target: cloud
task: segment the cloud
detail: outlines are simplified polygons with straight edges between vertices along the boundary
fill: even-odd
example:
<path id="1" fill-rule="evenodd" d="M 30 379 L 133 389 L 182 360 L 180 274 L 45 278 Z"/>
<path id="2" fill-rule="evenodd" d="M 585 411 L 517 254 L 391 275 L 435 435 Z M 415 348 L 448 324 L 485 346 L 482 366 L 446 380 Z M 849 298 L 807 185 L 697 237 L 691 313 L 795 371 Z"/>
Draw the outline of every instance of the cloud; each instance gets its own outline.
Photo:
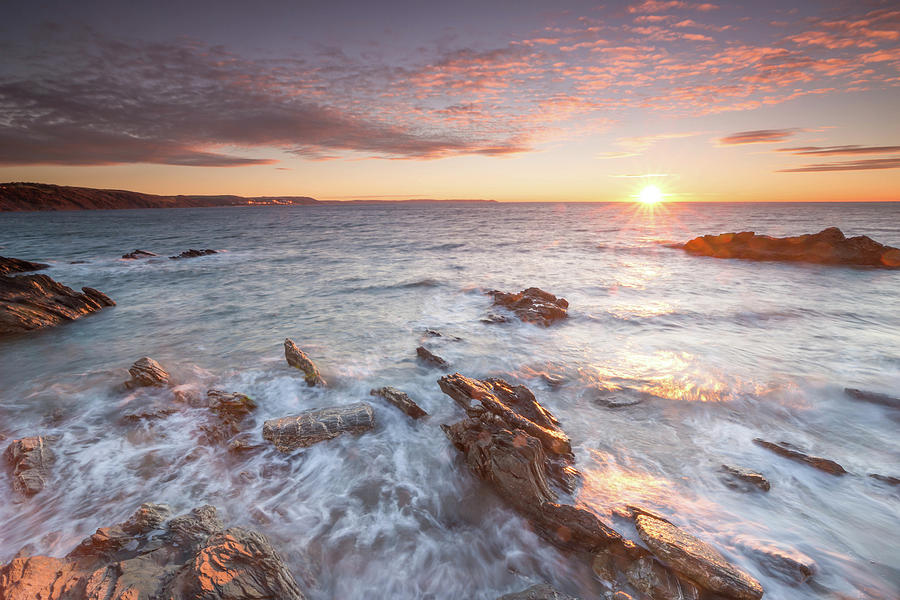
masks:
<path id="1" fill-rule="evenodd" d="M 780 170 L 777 172 L 794 173 L 821 172 L 842 171 L 870 170 L 891 169 L 900 168 L 900 158 L 886 158 L 882 159 L 870 159 L 854 161 L 843 161 L 839 162 L 804 165 L 800 167 Z"/>
<path id="2" fill-rule="evenodd" d="M 777 149 L 778 152 L 786 152 L 798 155 L 845 155 L 868 154 L 887 154 L 900 153 L 900 146 L 873 146 L 846 145 L 842 146 L 816 147 L 804 147 L 782 148 Z"/>
<path id="3" fill-rule="evenodd" d="M 793 128 L 791 129 L 758 130 L 738 132 L 724 137 L 718 140 L 718 145 L 734 145 L 758 143 L 770 143 L 782 141 L 790 137 L 800 130 Z"/>

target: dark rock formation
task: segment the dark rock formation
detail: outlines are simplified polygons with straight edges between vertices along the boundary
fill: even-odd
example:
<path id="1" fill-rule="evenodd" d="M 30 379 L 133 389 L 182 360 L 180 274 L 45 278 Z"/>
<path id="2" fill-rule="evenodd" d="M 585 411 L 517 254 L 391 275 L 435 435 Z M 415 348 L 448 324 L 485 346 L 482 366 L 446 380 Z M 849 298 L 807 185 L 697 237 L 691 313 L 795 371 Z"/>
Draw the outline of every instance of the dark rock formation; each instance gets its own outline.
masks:
<path id="1" fill-rule="evenodd" d="M 189 249 L 175 256 L 170 256 L 169 258 L 174 260 L 197 257 L 219 253 L 215 250 L 209 249 Z"/>
<path id="2" fill-rule="evenodd" d="M 204 436 L 209 443 L 220 444 L 230 440 L 241 432 L 241 423 L 257 406 L 256 402 L 248 396 L 238 393 L 230 393 L 218 390 L 208 390 L 207 395 L 207 405 L 214 418 L 211 422 L 200 426 Z M 235 440 L 236 444 L 229 449 L 238 450 L 248 449 L 253 446 L 246 440 Z"/>
<path id="3" fill-rule="evenodd" d="M 745 490 L 750 490 L 749 486 L 753 486 L 764 491 L 770 491 L 770 483 L 763 475 L 755 471 L 741 467 L 722 464 L 721 470 L 728 476 L 724 481 L 730 487 Z"/>
<path id="4" fill-rule="evenodd" d="M 794 549 L 781 548 L 773 544 L 745 536 L 738 536 L 734 541 L 745 553 L 755 559 L 766 572 L 773 576 L 792 583 L 802 583 L 814 575 L 818 569 L 814 560 L 808 556 Z"/>
<path id="5" fill-rule="evenodd" d="M 326 385 L 325 381 L 320 375 L 316 366 L 309 358 L 291 339 L 287 338 L 284 342 L 285 357 L 289 365 L 303 371 L 307 385 L 311 387 L 317 385 Z"/>
<path id="6" fill-rule="evenodd" d="M 213 507 L 205 506 L 166 522 L 170 510 L 164 505 L 144 504 L 128 521 L 116 526 L 100 528 L 65 557 L 17 556 L 0 570 L 0 596 L 5 600 L 145 600 L 156 598 L 171 600 L 303 600 L 303 595 L 295 580 L 265 536 L 250 530 L 236 527 L 224 529 Z"/>
<path id="7" fill-rule="evenodd" d="M 896 477 L 888 476 L 875 473 L 870 473 L 869 477 L 881 482 L 884 483 L 895 486 L 900 485 L 900 478 Z"/>
<path id="8" fill-rule="evenodd" d="M 442 358 L 434 354 L 422 346 L 416 347 L 416 352 L 419 360 L 429 365 L 444 369 L 448 368 L 449 364 Z"/>
<path id="9" fill-rule="evenodd" d="M 34 271 L 40 270 L 48 267 L 48 264 L 38 263 L 27 261 L 25 260 L 0 256 L 0 275 L 6 275 L 16 273 Z"/>
<path id="10" fill-rule="evenodd" d="M 0 276 L 0 335 L 15 333 L 56 325 L 79 318 L 108 306 L 115 306 L 114 302 L 103 294 L 91 288 L 83 288 L 83 293 L 78 293 L 45 275 L 26 275 L 24 276 Z"/>
<path id="11" fill-rule="evenodd" d="M 427 412 L 420 407 L 405 393 L 393 387 L 384 387 L 377 389 L 371 389 L 370 395 L 384 398 L 387 401 L 414 419 L 416 419 L 427 416 Z"/>
<path id="12" fill-rule="evenodd" d="M 857 400 L 871 403 L 896 409 L 900 409 L 900 398 L 891 396 L 884 394 L 849 388 L 845 388 L 844 392 L 849 396 Z"/>
<path id="13" fill-rule="evenodd" d="M 157 257 L 158 255 L 152 252 L 136 249 L 131 252 L 123 255 L 122 254 L 122 259 L 131 260 L 153 257 Z"/>
<path id="14" fill-rule="evenodd" d="M 4 452 L 4 457 L 12 473 L 12 485 L 16 491 L 27 496 L 31 496 L 41 491 L 46 483 L 54 456 L 47 444 L 47 438 L 36 436 L 13 440 Z"/>
<path id="15" fill-rule="evenodd" d="M 626 578 L 635 590 L 653 600 L 700 600 L 700 590 L 693 584 L 680 578 L 649 555 L 634 561 L 626 567 L 624 571 Z"/>
<path id="16" fill-rule="evenodd" d="M 763 588 L 754 578 L 731 564 L 717 551 L 712 547 L 668 522 L 653 518 L 645 514 L 641 514 L 636 517 L 635 522 L 639 535 L 661 562 L 710 591 L 739 600 L 757 600 L 763 596 Z"/>
<path id="17" fill-rule="evenodd" d="M 525 322 L 535 323 L 547 326 L 558 320 L 565 319 L 567 315 L 568 302 L 564 298 L 560 298 L 533 286 L 518 293 L 508 293 L 494 290 L 487 293 L 493 297 L 494 305 L 504 307 L 510 310 L 520 319 Z"/>
<path id="18" fill-rule="evenodd" d="M 770 442 L 756 437 L 753 442 L 780 455 L 800 462 L 804 462 L 818 469 L 834 475 L 842 475 L 846 473 L 845 469 L 839 464 L 832 460 L 803 453 L 798 448 L 787 442 Z"/>
<path id="19" fill-rule="evenodd" d="M 883 245 L 866 236 L 848 238 L 835 226 L 814 234 L 809 234 L 792 237 L 778 238 L 747 232 L 703 236 L 690 240 L 680 247 L 692 254 L 723 258 L 735 258 L 768 261 L 791 261 L 838 265 L 848 265 L 893 268 L 900 268 L 900 249 Z"/>
<path id="20" fill-rule="evenodd" d="M 161 366 L 158 362 L 151 358 L 147 357 L 141 357 L 128 369 L 132 379 L 124 383 L 127 388 L 146 387 L 163 387 L 169 384 L 169 375 Z"/>
<path id="21" fill-rule="evenodd" d="M 578 600 L 578 599 L 558 591 L 546 584 L 539 584 L 528 588 L 520 592 L 508 594 L 501 596 L 496 600 Z"/>
<path id="22" fill-rule="evenodd" d="M 280 452 L 287 452 L 333 438 L 344 433 L 358 433 L 374 428 L 374 412 L 369 404 L 361 402 L 349 405 L 308 411 L 296 415 L 265 421 L 263 428 L 263 438 L 273 443 Z"/>

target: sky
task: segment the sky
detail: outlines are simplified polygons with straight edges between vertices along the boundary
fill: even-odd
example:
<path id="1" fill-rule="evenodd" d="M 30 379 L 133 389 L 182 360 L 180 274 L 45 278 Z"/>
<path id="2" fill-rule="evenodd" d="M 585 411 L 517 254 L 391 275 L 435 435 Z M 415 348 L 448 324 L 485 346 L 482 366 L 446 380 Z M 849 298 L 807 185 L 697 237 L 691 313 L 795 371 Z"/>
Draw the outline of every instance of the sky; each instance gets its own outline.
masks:
<path id="1" fill-rule="evenodd" d="M 0 181 L 28 181 L 173 194 L 307 195 L 322 199 L 482 198 L 503 201 L 633 201 L 644 186 L 655 185 L 672 201 L 899 201 L 900 192 L 900 7 L 895 0 L 739 2 L 692 0 L 569 1 L 316 1 L 77 2 L 30 0 L 5 7 L 0 32 Z"/>

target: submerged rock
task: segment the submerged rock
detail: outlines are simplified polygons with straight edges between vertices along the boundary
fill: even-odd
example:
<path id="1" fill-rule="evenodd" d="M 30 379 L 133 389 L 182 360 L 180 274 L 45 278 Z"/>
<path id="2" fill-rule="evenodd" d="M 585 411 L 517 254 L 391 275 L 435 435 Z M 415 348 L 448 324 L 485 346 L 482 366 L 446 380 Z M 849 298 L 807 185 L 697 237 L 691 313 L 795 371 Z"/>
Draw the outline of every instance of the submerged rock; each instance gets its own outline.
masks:
<path id="1" fill-rule="evenodd" d="M 146 387 L 163 387 L 169 385 L 169 375 L 161 366 L 158 362 L 151 358 L 147 357 L 141 357 L 128 369 L 132 379 L 124 383 L 127 388 Z"/>
<path id="2" fill-rule="evenodd" d="M 263 438 L 273 443 L 280 452 L 288 452 L 339 436 L 344 433 L 358 433 L 374 428 L 374 414 L 371 406 L 363 402 L 353 404 L 308 411 L 296 415 L 265 421 L 263 428 Z"/>
<path id="3" fill-rule="evenodd" d="M 416 352 L 419 360 L 433 366 L 444 369 L 449 367 L 449 364 L 442 358 L 434 354 L 422 346 L 416 347 Z"/>
<path id="4" fill-rule="evenodd" d="M 405 393 L 393 387 L 383 387 L 376 389 L 371 389 L 370 395 L 383 398 L 390 403 L 414 419 L 418 419 L 422 417 L 427 416 L 427 412 L 420 407 Z"/>
<path id="5" fill-rule="evenodd" d="M 869 477 L 881 482 L 884 483 L 895 486 L 900 485 L 900 478 L 896 477 L 883 475 L 875 473 L 870 473 Z"/>
<path id="6" fill-rule="evenodd" d="M 115 304 L 108 296 L 91 288 L 83 288 L 83 293 L 79 293 L 45 275 L 26 275 L 24 276 L 0 276 L 0 335 L 15 333 L 56 325 L 73 320 Z"/>
<path id="7" fill-rule="evenodd" d="M 558 320 L 565 319 L 567 315 L 568 302 L 564 298 L 560 298 L 533 286 L 518 293 L 510 293 L 494 290 L 487 293 L 493 297 L 494 305 L 504 307 L 510 310 L 522 321 L 548 326 Z"/>
<path id="8" fill-rule="evenodd" d="M 723 464 L 720 469 L 730 477 L 725 479 L 725 483 L 730 487 L 748 490 L 748 486 L 742 484 L 749 484 L 764 491 L 770 491 L 770 483 L 763 475 L 755 471 L 741 467 Z"/>
<path id="9" fill-rule="evenodd" d="M 13 440 L 5 450 L 4 457 L 12 473 L 12 485 L 14 490 L 27 496 L 31 496 L 41 491 L 44 487 L 48 478 L 51 465 L 54 459 L 54 454 L 49 448 L 45 437 L 36 436 Z"/>
<path id="10" fill-rule="evenodd" d="M 627 581 L 640 593 L 653 600 L 700 600 L 700 590 L 693 584 L 680 578 L 653 558 L 646 556 L 636 560 L 626 567 L 624 571 Z"/>
<path id="11" fill-rule="evenodd" d="M 850 388 L 845 388 L 844 392 L 849 396 L 855 399 L 896 409 L 900 409 L 900 398 L 890 396 L 886 394 L 872 392 Z"/>
<path id="12" fill-rule="evenodd" d="M 539 584 L 530 587 L 520 592 L 508 594 L 501 596 L 496 600 L 578 600 L 578 599 L 558 591 L 546 584 Z"/>
<path id="13" fill-rule="evenodd" d="M 317 385 L 326 385 L 325 381 L 320 375 L 316 366 L 312 361 L 290 338 L 285 338 L 284 345 L 285 357 L 288 364 L 304 372 L 304 377 L 307 385 L 311 387 Z"/>
<path id="14" fill-rule="evenodd" d="M 144 258 L 157 257 L 158 255 L 152 252 L 136 249 L 131 252 L 123 255 L 122 254 L 122 259 L 131 260 L 141 259 Z"/>
<path id="15" fill-rule="evenodd" d="M 751 576 L 730 563 L 714 548 L 666 521 L 656 519 L 646 514 L 639 514 L 635 519 L 636 527 L 641 538 L 662 563 L 692 580 L 708 590 L 738 600 L 758 600 L 764 593 L 760 584 Z"/>
<path id="16" fill-rule="evenodd" d="M 818 469 L 834 475 L 842 475 L 848 472 L 838 463 L 829 459 L 811 455 L 802 452 L 798 448 L 787 442 L 772 442 L 764 440 L 760 438 L 754 438 L 754 443 L 780 455 L 800 462 L 804 462 Z"/>
<path id="17" fill-rule="evenodd" d="M 18 556 L 0 569 L 0 591 L 4 600 L 73 600 L 77 599 L 138 600 L 161 598 L 168 600 L 245 600 L 256 599 L 303 600 L 304 596 L 292 575 L 264 535 L 238 527 L 224 529 L 213 506 L 204 506 L 166 522 L 170 511 L 165 505 L 145 504 L 123 524 L 99 529 L 62 559 L 40 556 Z"/>
<path id="18" fill-rule="evenodd" d="M 19 259 L 0 256 L 0 275 L 6 275 L 14 273 L 27 272 L 41 270 L 50 266 L 47 264 L 33 262 Z"/>
<path id="19" fill-rule="evenodd" d="M 900 249 L 881 244 L 866 236 L 847 238 L 839 228 L 831 227 L 818 233 L 782 238 L 758 235 L 751 231 L 702 236 L 691 240 L 680 246 L 688 253 L 719 258 L 734 258 L 767 261 L 791 261 L 838 265 L 866 266 L 888 268 L 900 268 Z"/>
<path id="20" fill-rule="evenodd" d="M 770 543 L 755 539 L 748 536 L 738 536 L 734 541 L 746 554 L 754 558 L 766 572 L 774 576 L 792 583 L 803 583 L 817 572 L 817 566 L 814 560 L 808 556 L 794 549 L 782 548 Z"/>
<path id="21" fill-rule="evenodd" d="M 197 257 L 219 253 L 215 250 L 209 249 L 189 249 L 175 256 L 170 256 L 169 258 L 174 260 L 181 259 Z"/>
<path id="22" fill-rule="evenodd" d="M 594 403 L 609 408 L 621 408 L 635 405 L 641 403 L 652 395 L 635 389 L 616 386 L 612 387 L 594 386 L 588 392 L 589 396 Z"/>
<path id="23" fill-rule="evenodd" d="M 256 402 L 248 396 L 238 393 L 231 393 L 218 390 L 208 390 L 206 400 L 207 406 L 214 417 L 210 422 L 201 426 L 201 431 L 208 442 L 215 444 L 221 444 L 233 438 L 241 432 L 241 422 L 258 407 Z M 248 440 L 234 440 L 234 443 L 229 445 L 229 449 L 237 451 L 249 449 L 254 446 Z"/>

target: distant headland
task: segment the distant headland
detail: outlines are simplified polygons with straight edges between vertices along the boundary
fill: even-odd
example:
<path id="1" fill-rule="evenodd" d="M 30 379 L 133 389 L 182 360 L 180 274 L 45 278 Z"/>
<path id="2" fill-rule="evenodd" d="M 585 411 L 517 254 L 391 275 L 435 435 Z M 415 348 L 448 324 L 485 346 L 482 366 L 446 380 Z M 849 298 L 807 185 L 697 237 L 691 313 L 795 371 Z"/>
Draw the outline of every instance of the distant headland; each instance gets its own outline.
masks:
<path id="1" fill-rule="evenodd" d="M 491 203 L 495 200 L 468 199 L 438 200 L 433 199 L 369 200 L 324 201 L 305 196 L 273 196 L 245 197 L 234 195 L 176 195 L 166 196 L 123 190 L 100 189 L 25 182 L 0 183 L 0 212 L 21 211 L 45 211 L 156 208 L 184 208 L 237 206 L 377 204 L 408 203 Z"/>

